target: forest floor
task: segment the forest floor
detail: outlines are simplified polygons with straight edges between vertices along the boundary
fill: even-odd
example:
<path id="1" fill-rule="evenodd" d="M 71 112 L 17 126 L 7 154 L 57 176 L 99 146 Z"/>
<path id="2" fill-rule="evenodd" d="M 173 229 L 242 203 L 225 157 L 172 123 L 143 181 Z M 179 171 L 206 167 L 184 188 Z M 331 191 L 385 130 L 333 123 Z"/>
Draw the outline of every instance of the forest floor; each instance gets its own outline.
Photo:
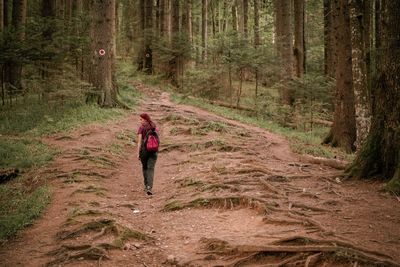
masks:
<path id="1" fill-rule="evenodd" d="M 58 148 L 62 153 L 51 163 L 31 174 L 49 176 L 53 194 L 51 202 L 41 218 L 0 249 L 0 266 L 306 266 L 400 266 L 400 202 L 398 198 L 381 191 L 381 183 L 345 180 L 341 171 L 330 167 L 301 161 L 299 156 L 291 152 L 285 139 L 262 129 L 217 116 L 198 108 L 171 103 L 167 93 L 136 83 L 136 87 L 149 96 L 141 105 L 139 110 L 149 112 L 161 131 L 162 144 L 157 163 L 153 197 L 144 193 L 141 166 L 136 156 L 136 148 L 132 141 L 139 123 L 138 115 L 132 113 L 124 119 L 104 124 L 89 125 L 67 134 L 57 134 L 45 139 L 47 143 Z"/>

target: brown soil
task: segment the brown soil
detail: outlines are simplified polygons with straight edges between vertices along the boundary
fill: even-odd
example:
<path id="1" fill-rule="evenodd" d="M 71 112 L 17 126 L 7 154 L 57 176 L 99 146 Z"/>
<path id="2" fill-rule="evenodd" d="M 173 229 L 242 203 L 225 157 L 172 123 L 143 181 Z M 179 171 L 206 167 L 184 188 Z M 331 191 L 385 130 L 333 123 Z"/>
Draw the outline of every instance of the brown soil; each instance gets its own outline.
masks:
<path id="1" fill-rule="evenodd" d="M 143 191 L 143 181 L 140 163 L 136 158 L 136 146 L 131 142 L 139 123 L 137 114 L 131 114 L 124 119 L 104 125 L 90 125 L 66 135 L 51 136 L 45 141 L 63 151 L 56 160 L 35 174 L 50 176 L 50 185 L 53 191 L 52 201 L 41 218 L 0 249 L 1 266 L 400 266 L 400 203 L 397 198 L 380 191 L 381 184 L 362 181 L 346 181 L 338 169 L 301 161 L 299 156 L 291 152 L 285 139 L 259 128 L 223 118 L 197 108 L 170 103 L 168 94 L 137 84 L 140 89 L 151 95 L 152 101 L 144 101 L 139 110 L 149 112 L 161 129 L 162 147 L 156 167 L 154 195 L 149 197 Z"/>

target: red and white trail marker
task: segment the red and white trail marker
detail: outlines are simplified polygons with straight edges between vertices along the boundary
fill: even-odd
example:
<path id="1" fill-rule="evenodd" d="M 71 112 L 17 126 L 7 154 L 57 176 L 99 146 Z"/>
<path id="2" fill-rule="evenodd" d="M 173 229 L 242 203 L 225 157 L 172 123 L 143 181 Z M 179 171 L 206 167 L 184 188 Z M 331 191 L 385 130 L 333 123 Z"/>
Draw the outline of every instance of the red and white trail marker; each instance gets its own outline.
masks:
<path id="1" fill-rule="evenodd" d="M 100 49 L 98 52 L 100 56 L 104 56 L 106 53 L 107 52 L 103 49 Z"/>

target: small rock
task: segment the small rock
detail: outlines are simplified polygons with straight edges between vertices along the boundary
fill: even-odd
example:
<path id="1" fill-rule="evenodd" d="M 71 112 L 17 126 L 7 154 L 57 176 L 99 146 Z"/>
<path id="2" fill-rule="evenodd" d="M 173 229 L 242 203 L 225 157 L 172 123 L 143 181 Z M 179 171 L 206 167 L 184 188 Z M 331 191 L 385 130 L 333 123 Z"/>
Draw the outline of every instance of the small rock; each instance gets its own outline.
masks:
<path id="1" fill-rule="evenodd" d="M 183 243 L 186 245 L 190 243 L 189 240 L 187 240 Z"/>
<path id="2" fill-rule="evenodd" d="M 172 264 L 176 263 L 176 259 L 174 255 L 169 255 L 167 258 L 167 262 L 171 264 Z"/>
<path id="3" fill-rule="evenodd" d="M 124 245 L 123 250 L 130 250 L 131 248 L 131 244 L 128 243 Z"/>

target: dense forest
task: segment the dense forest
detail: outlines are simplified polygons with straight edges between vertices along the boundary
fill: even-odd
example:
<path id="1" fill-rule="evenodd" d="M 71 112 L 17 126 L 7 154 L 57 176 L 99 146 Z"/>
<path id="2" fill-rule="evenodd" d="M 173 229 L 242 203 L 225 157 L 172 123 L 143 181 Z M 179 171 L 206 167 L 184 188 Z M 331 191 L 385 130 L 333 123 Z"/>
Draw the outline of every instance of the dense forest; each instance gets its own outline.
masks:
<path id="1" fill-rule="evenodd" d="M 302 128 L 306 131 L 312 130 L 315 124 L 331 125 L 330 130 L 321 141 L 351 153 L 357 149 L 358 155 L 348 171 L 351 176 L 366 178 L 379 177 L 391 180 L 392 185 L 399 185 L 399 116 L 398 63 L 397 2 L 375 0 L 331 1 L 260 1 L 225 1 L 221 0 L 183 1 L 175 0 L 141 1 L 117 0 L 113 1 L 49 0 L 37 1 L 15 0 L 1 0 L 1 11 L 1 90 L 3 110 L 11 109 L 13 102 L 36 95 L 45 106 L 50 99 L 94 102 L 103 107 L 125 106 L 118 98 L 118 85 L 116 75 L 117 60 L 129 60 L 137 70 L 150 75 L 161 75 L 173 85 L 178 92 L 211 100 L 216 104 L 249 111 L 261 119 L 278 121 L 283 127 Z"/>
<path id="2" fill-rule="evenodd" d="M 5 259 L 5 266 L 61 266 L 75 260 L 115 260 L 108 266 L 210 266 L 260 266 L 273 260 L 277 266 L 347 266 L 398 266 L 399 228 L 400 155 L 400 1 L 378 0 L 0 0 L 0 258 Z M 133 158 L 138 117 L 140 112 L 148 112 L 161 130 L 160 158 L 155 177 L 155 197 L 143 196 L 142 185 L 141 169 Z M 21 235 L 24 245 L 9 241 L 44 212 L 44 218 Z M 134 257 L 123 259 L 131 251 L 136 251 Z"/>

